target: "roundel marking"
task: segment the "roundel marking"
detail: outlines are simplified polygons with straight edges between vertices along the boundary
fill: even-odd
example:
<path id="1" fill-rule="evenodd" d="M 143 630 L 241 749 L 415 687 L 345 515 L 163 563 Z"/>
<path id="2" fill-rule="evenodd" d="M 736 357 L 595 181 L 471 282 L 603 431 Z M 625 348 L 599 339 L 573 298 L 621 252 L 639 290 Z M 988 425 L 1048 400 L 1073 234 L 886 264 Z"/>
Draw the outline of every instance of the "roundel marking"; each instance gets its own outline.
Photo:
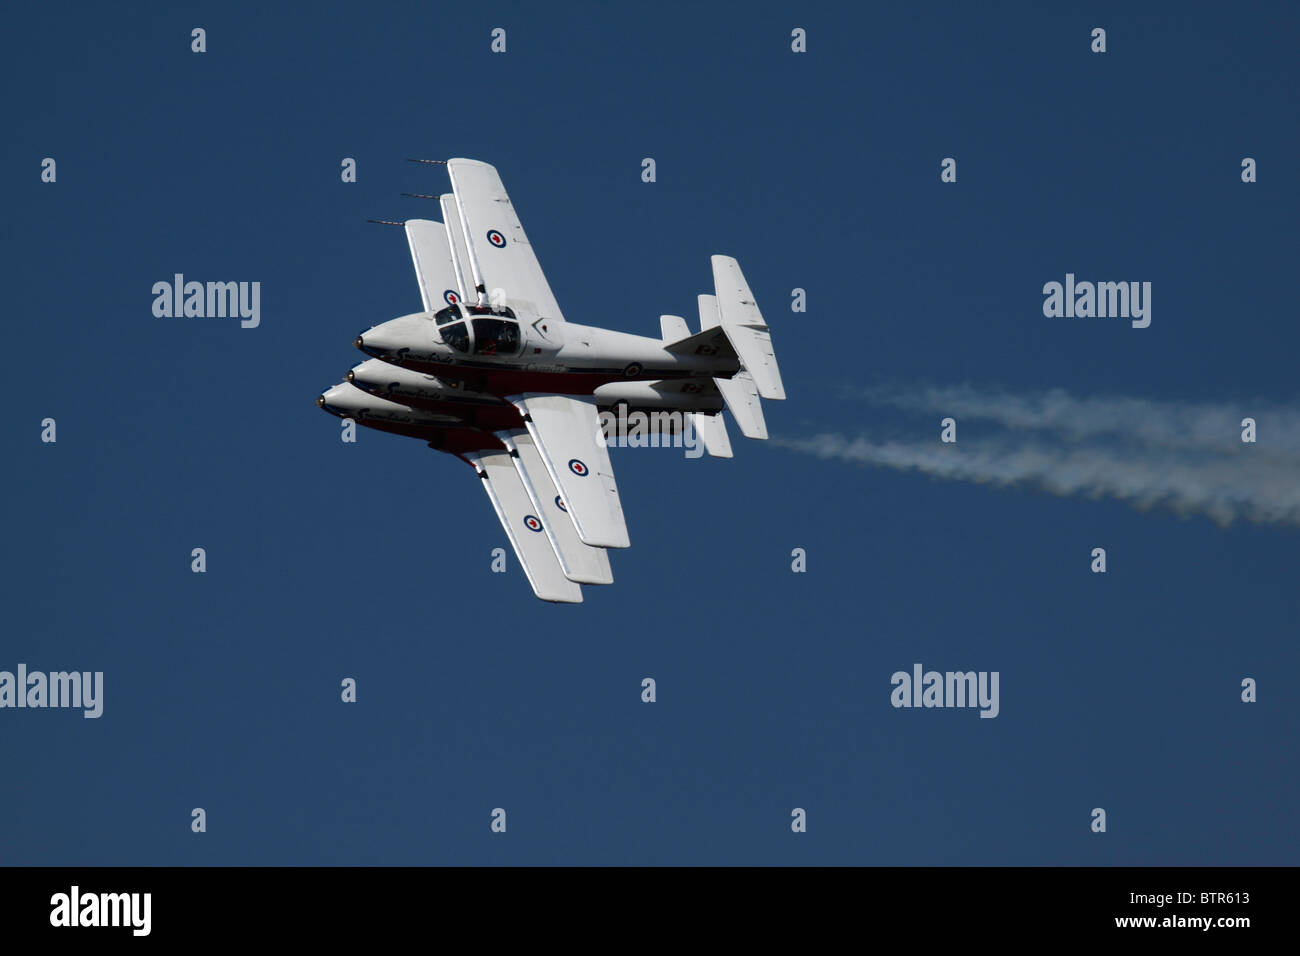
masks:
<path id="1" fill-rule="evenodd" d="M 625 377 L 631 378 L 640 375 L 643 370 L 643 366 L 637 362 L 632 362 L 624 370 Z"/>
<path id="2" fill-rule="evenodd" d="M 453 290 L 448 289 L 444 291 L 443 296 L 444 301 L 449 305 L 456 305 L 460 300 L 459 294 Z"/>
<path id="3" fill-rule="evenodd" d="M 567 508 L 561 497 L 557 495 L 554 500 L 556 505 L 563 511 L 567 513 Z"/>
<path id="4" fill-rule="evenodd" d="M 531 515 L 527 515 L 523 520 L 524 525 L 531 531 L 536 532 L 541 532 L 543 528 L 542 524 L 536 516 Z"/>
<path id="5" fill-rule="evenodd" d="M 495 248 L 504 248 L 506 245 L 506 239 L 500 231 L 493 229 L 487 232 L 487 239 Z"/>
<path id="6" fill-rule="evenodd" d="M 568 461 L 568 466 L 571 472 L 580 477 L 587 477 L 589 470 L 585 463 L 580 460 L 575 458 Z"/>

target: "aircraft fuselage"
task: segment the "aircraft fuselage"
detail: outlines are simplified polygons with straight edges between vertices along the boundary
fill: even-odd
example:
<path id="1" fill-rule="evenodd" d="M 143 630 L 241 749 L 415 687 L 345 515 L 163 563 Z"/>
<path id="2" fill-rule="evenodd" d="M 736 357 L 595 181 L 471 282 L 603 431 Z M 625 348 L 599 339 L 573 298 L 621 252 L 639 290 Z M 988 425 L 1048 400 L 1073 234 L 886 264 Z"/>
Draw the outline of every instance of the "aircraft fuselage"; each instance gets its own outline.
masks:
<path id="1" fill-rule="evenodd" d="M 442 340 L 431 313 L 418 313 L 386 322 L 362 333 L 354 344 L 366 354 L 398 366 L 460 384 L 471 390 L 498 396 L 536 392 L 589 395 L 602 386 L 617 382 L 728 378 L 741 368 L 733 355 L 708 354 L 708 346 L 700 346 L 702 354 L 681 354 L 668 351 L 660 339 L 569 323 L 559 327 L 564 342 L 559 345 L 524 324 L 521 341 L 509 355 L 457 350 Z"/>

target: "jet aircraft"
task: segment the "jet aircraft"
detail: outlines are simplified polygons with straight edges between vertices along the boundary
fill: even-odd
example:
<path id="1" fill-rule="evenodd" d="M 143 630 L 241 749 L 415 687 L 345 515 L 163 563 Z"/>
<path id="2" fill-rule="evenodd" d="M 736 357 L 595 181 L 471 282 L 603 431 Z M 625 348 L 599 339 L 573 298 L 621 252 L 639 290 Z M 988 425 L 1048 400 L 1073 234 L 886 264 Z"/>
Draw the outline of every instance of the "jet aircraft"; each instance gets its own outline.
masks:
<path id="1" fill-rule="evenodd" d="M 729 409 L 746 438 L 768 438 L 760 399 L 786 398 L 768 328 L 735 258 L 713 255 L 714 294 L 697 296 L 700 330 L 693 334 L 682 316 L 662 315 L 658 339 L 568 322 L 553 295 L 495 167 L 477 160 L 419 161 L 448 167 L 452 191 L 437 197 L 443 222 L 415 218 L 394 224 L 404 226 L 422 300 L 422 310 L 372 327 L 355 338 L 354 346 L 370 357 L 317 399 L 317 405 L 332 414 L 378 430 L 420 439 L 474 467 L 537 598 L 551 602 L 580 603 L 583 586 L 613 583 L 608 550 L 629 547 L 630 541 L 599 413 L 603 410 L 680 413 L 713 457 L 733 457 L 721 410 Z"/>

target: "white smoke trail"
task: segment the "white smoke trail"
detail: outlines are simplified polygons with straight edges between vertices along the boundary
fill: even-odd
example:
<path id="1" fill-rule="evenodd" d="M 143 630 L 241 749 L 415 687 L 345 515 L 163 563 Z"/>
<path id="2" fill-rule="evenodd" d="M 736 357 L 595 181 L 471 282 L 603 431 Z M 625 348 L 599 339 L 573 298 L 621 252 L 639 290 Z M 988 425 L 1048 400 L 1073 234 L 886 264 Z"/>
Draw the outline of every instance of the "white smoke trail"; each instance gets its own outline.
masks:
<path id="1" fill-rule="evenodd" d="M 1267 442 L 1261 439 L 1255 450 L 1264 455 L 1300 458 L 1300 412 L 1261 401 L 1244 402 L 1237 406 L 1174 403 L 1124 397 L 1076 398 L 1059 389 L 1017 396 L 1004 392 L 982 392 L 968 385 L 911 389 L 884 386 L 861 390 L 856 393 L 877 405 L 886 405 L 913 412 L 937 412 L 962 420 L 988 420 L 1013 430 L 1053 430 L 1074 441 L 1100 436 L 1140 442 L 1154 447 L 1197 448 L 1229 452 L 1241 449 L 1241 422 L 1246 416 L 1266 425 Z"/>
<path id="2" fill-rule="evenodd" d="M 1109 496 L 1144 509 L 1160 505 L 1181 514 L 1204 514 L 1224 527 L 1241 518 L 1260 523 L 1300 524 L 1300 412 L 1272 407 L 1258 414 L 1208 405 L 1185 406 L 1125 398 L 1075 399 L 1060 391 L 1031 396 L 984 393 L 966 387 L 875 391 L 871 400 L 913 411 L 940 412 L 959 421 L 988 420 L 1005 429 L 1034 431 L 1016 443 L 1005 431 L 992 438 L 972 437 L 969 424 L 954 445 L 939 443 L 937 419 L 932 426 L 936 438 L 926 441 L 875 441 L 825 433 L 801 440 L 776 440 L 777 444 L 821 457 L 921 472 L 942 478 L 1005 486 L 1030 483 L 1057 495 Z M 1260 437 L 1256 444 L 1241 443 L 1241 418 L 1255 417 Z"/>

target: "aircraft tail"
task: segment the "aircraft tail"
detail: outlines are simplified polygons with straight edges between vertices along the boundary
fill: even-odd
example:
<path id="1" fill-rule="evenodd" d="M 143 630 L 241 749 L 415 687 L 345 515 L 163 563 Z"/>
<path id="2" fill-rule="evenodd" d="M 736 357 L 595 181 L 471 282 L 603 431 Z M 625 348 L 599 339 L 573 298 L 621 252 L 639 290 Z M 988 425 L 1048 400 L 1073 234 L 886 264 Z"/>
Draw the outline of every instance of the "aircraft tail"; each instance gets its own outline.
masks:
<path id="1" fill-rule="evenodd" d="M 736 361 L 741 367 L 731 378 L 715 377 L 713 381 L 744 436 L 755 439 L 768 439 L 761 398 L 784 400 L 786 396 L 770 333 L 736 258 L 716 255 L 711 257 L 716 295 L 698 295 L 700 332 L 690 336 L 685 319 L 674 316 L 660 316 L 663 340 L 668 351 L 694 355 L 705 354 Z M 706 446 L 710 453 L 722 457 L 730 457 L 731 451 L 721 418 L 715 417 L 708 422 L 697 421 L 697 427 L 706 438 Z"/>
<path id="2" fill-rule="evenodd" d="M 721 412 L 701 412 L 689 412 L 687 416 L 708 453 L 713 457 L 728 458 L 733 457 L 732 447 Z M 689 354 L 693 353 L 697 342 L 730 349 L 725 339 L 720 343 L 714 343 L 704 334 L 708 329 L 703 329 L 701 333 L 693 336 L 684 317 L 672 315 L 661 315 L 662 340 L 669 351 L 681 351 Z"/>
<path id="3" fill-rule="evenodd" d="M 713 457 L 728 458 L 733 457 L 732 449 L 724 420 L 721 413 L 694 412 L 689 414 L 690 420 L 706 451 Z"/>
<path id="4" fill-rule="evenodd" d="M 742 366 L 751 376 L 759 397 L 781 401 L 786 397 L 771 339 L 770 331 L 762 316 L 736 259 L 727 256 L 713 255 L 711 259 L 715 286 L 717 315 L 720 323 Z"/>
<path id="5" fill-rule="evenodd" d="M 714 383 L 719 390 L 727 407 L 731 412 L 744 436 L 753 439 L 767 439 L 768 435 L 760 399 L 760 394 L 753 376 L 744 365 L 744 360 L 736 350 L 743 368 L 731 378 L 713 378 Z M 698 302 L 702 334 L 721 324 L 718 298 L 712 295 L 699 295 Z M 731 342 L 730 332 L 723 325 L 723 331 Z"/>

